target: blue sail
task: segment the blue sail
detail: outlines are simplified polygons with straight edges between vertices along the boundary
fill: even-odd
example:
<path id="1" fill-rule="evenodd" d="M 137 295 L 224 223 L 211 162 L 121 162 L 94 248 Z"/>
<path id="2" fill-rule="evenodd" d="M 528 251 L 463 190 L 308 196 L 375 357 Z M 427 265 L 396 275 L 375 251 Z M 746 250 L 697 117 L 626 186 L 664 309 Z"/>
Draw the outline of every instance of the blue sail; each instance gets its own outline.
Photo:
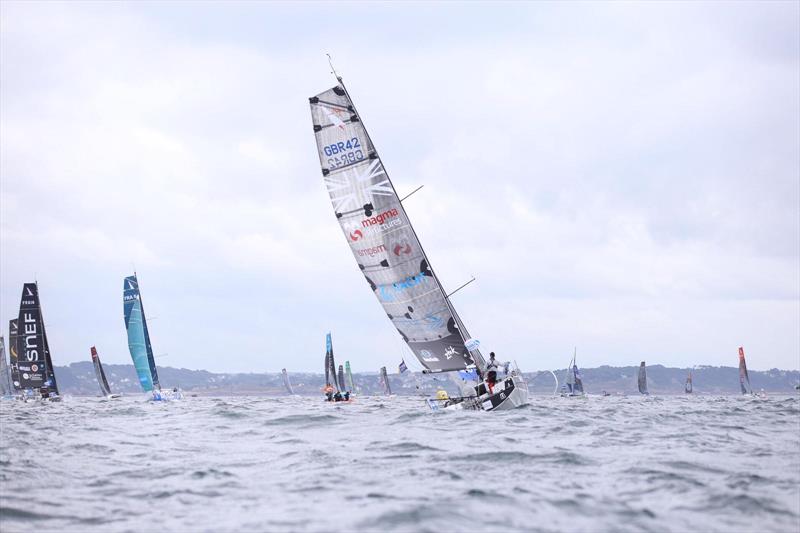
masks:
<path id="1" fill-rule="evenodd" d="M 159 382 L 144 311 L 136 274 L 125 278 L 123 299 L 124 305 L 124 317 L 128 338 L 129 350 L 142 387 L 145 392 L 151 391 L 155 388 L 160 390 Z"/>

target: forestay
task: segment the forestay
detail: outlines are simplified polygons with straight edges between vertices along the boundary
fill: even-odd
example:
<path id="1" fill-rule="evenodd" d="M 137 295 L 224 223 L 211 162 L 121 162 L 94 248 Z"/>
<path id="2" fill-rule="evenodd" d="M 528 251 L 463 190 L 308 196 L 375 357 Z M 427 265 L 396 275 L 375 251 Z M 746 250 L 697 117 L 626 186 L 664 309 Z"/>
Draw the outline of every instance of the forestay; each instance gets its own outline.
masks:
<path id="1" fill-rule="evenodd" d="M 142 300 L 136 275 L 124 278 L 124 292 L 123 296 L 124 310 L 124 319 L 127 332 L 129 349 L 142 389 L 146 392 L 161 389 L 152 349 Z"/>
<path id="2" fill-rule="evenodd" d="M 393 185 L 371 140 L 340 78 L 340 84 L 311 98 L 310 103 L 313 124 L 323 176 L 337 219 L 359 267 L 392 323 L 424 367 L 430 371 L 444 371 L 461 370 L 474 363 L 482 369 L 485 363 L 477 347 L 471 353 L 464 345 L 469 336 L 451 305 L 420 244 Z"/>

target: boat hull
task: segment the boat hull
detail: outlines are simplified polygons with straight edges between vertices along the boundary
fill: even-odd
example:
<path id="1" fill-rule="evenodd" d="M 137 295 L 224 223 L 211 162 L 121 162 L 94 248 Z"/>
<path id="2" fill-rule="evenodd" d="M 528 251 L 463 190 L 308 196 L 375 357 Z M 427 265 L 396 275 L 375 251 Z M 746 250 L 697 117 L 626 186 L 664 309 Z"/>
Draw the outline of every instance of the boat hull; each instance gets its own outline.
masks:
<path id="1" fill-rule="evenodd" d="M 495 384 L 491 394 L 487 392 L 474 397 L 455 399 L 431 399 L 427 400 L 429 407 L 433 410 L 451 410 L 455 409 L 470 410 L 499 411 L 515 409 L 528 403 L 528 389 L 527 384 L 520 374 L 513 371 L 510 375 Z M 477 391 L 486 391 L 488 387 L 484 381 L 477 387 Z"/>

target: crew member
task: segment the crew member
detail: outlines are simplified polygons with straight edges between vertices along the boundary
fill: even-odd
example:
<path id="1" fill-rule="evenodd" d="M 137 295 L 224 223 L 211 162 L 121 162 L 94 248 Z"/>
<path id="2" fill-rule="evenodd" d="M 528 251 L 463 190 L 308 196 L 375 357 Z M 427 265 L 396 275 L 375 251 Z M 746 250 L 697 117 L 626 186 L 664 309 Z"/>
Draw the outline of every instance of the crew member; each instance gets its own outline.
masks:
<path id="1" fill-rule="evenodd" d="M 490 358 L 487 364 L 486 369 L 487 370 L 486 377 L 486 382 L 489 388 L 490 394 L 493 394 L 493 388 L 496 383 L 497 379 L 497 375 L 498 365 L 495 356 L 495 352 L 490 352 Z"/>

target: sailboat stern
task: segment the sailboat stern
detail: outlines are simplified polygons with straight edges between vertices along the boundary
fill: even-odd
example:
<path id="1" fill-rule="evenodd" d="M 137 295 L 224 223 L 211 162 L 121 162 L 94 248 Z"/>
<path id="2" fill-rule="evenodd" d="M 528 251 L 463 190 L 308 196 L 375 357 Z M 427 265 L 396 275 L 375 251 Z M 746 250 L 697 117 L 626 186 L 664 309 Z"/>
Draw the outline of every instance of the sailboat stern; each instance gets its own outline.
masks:
<path id="1" fill-rule="evenodd" d="M 490 393 L 486 382 L 481 382 L 476 388 L 476 396 L 450 398 L 445 395 L 426 400 L 428 405 L 433 411 L 457 409 L 492 411 L 498 411 L 514 409 L 528 404 L 528 386 L 521 373 L 515 370 L 494 385 Z"/>

